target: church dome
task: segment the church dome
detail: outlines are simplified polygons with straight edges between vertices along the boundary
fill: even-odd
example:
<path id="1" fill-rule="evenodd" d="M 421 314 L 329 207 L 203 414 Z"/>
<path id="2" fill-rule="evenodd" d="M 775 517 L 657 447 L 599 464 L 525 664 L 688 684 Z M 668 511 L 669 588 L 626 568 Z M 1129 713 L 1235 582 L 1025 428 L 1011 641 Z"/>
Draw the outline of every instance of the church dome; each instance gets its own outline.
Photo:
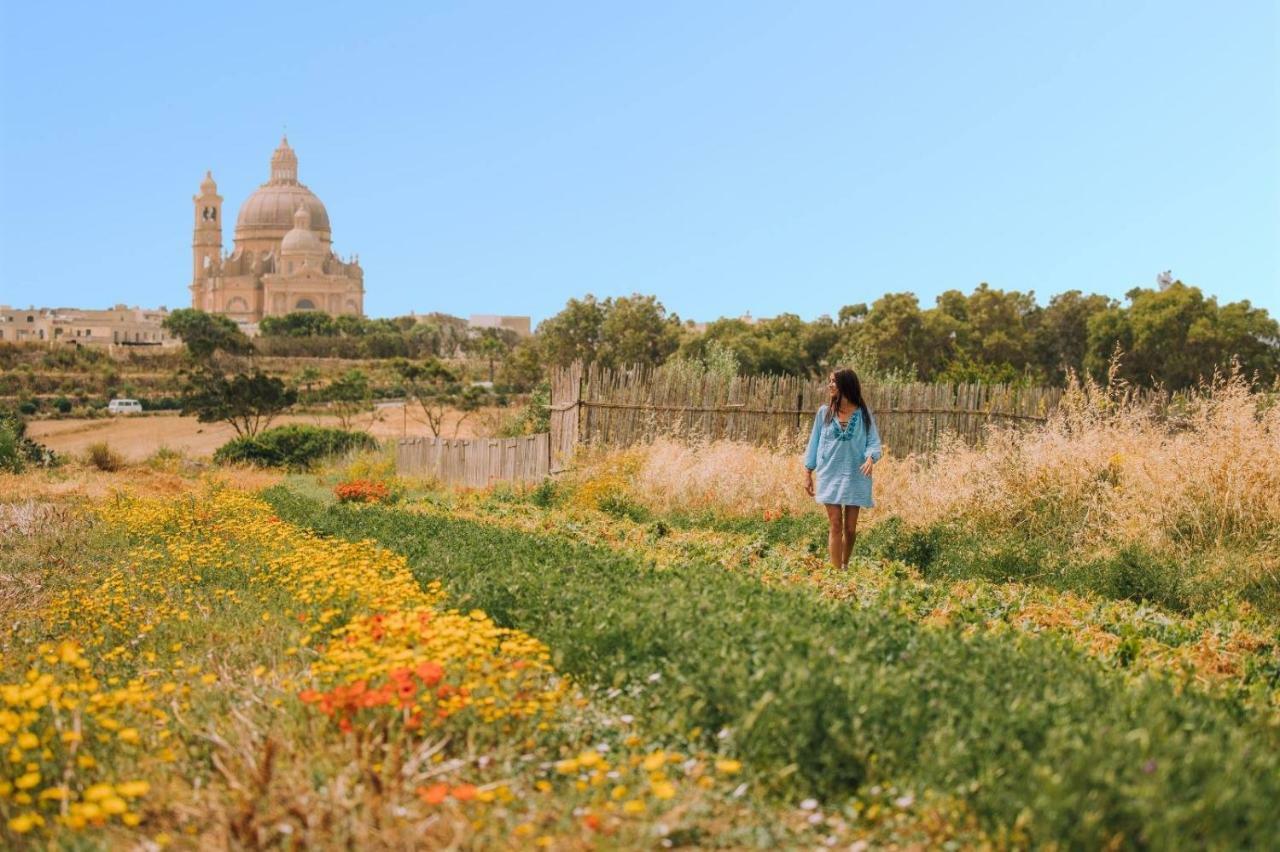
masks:
<path id="1" fill-rule="evenodd" d="M 299 205 L 294 214 L 294 226 L 284 237 L 281 244 L 281 255 L 290 255 L 305 254 L 310 255 L 327 253 L 323 243 L 310 227 L 310 213 L 304 205 Z"/>
<path id="2" fill-rule="evenodd" d="M 297 180 L 297 157 L 285 138 L 273 154 L 271 162 L 271 177 L 248 197 L 239 210 L 235 233 L 235 240 L 262 238 L 279 238 L 293 229 L 295 212 L 302 206 L 309 215 L 310 229 L 320 240 L 330 240 L 330 223 L 326 209 L 318 197 Z"/>

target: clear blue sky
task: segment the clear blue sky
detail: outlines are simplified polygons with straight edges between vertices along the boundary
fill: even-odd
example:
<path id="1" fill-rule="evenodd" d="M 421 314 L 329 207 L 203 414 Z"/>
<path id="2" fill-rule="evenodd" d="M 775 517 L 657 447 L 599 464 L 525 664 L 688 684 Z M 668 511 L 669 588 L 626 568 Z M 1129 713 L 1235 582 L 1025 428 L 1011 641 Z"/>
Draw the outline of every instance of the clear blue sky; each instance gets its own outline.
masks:
<path id="1" fill-rule="evenodd" d="M 242 200 L 267 177 L 269 156 L 286 124 L 305 181 L 329 208 L 337 250 L 362 256 L 370 316 L 433 311 L 551 315 L 571 296 L 652 293 L 685 319 L 791 311 L 808 319 L 890 291 L 913 290 L 927 307 L 944 288 L 970 289 L 980 281 L 1048 296 L 1072 288 L 1119 296 L 1165 269 L 1227 302 L 1246 298 L 1280 316 L 1280 4 L 1265 2 L 900 3 L 896 2 L 393 3 L 42 3 L 0 0 L 0 302 L 25 305 L 188 304 L 191 198 L 207 168 L 218 180 L 229 223 Z"/>

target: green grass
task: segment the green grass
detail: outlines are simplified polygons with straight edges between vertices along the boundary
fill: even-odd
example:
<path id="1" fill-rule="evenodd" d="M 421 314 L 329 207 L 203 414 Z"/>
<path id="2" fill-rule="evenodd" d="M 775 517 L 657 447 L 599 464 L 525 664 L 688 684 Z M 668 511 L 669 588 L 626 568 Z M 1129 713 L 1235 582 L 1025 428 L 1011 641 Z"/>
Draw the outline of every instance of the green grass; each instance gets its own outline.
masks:
<path id="1" fill-rule="evenodd" d="M 265 494 L 283 518 L 333 535 L 374 539 L 408 556 L 420 580 L 441 578 L 458 606 L 481 608 L 498 622 L 530 631 L 551 646 L 557 667 L 589 685 L 615 689 L 657 733 L 685 734 L 699 728 L 708 742 L 724 729 L 731 747 L 777 794 L 837 798 L 879 783 L 960 796 L 996 834 L 1020 822 L 1032 842 L 1098 847 L 1118 837 L 1129 846 L 1243 848 L 1263 845 L 1280 832 L 1280 741 L 1276 731 L 1208 697 L 1182 694 L 1156 679 L 1129 683 L 1064 646 L 1042 637 L 963 637 L 916 626 L 891 611 L 855 609 L 824 600 L 809 590 L 775 588 L 715 566 L 694 564 L 659 571 L 623 554 L 456 520 L 385 509 L 328 507 L 278 488 Z"/>

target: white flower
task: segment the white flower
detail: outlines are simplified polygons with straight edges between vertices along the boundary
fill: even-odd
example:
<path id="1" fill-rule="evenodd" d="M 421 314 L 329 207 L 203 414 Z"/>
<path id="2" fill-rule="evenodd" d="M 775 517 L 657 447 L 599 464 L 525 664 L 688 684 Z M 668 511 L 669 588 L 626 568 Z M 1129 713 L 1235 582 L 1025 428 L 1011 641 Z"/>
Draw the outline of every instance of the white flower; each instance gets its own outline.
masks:
<path id="1" fill-rule="evenodd" d="M 619 721 L 625 724 L 629 725 L 634 721 L 634 717 L 630 714 L 624 714 L 619 717 Z"/>
<path id="2" fill-rule="evenodd" d="M 739 798 L 743 796 L 746 792 L 748 788 L 747 783 L 743 783 L 736 787 L 733 791 L 731 795 L 735 798 Z"/>
<path id="3" fill-rule="evenodd" d="M 824 816 L 819 812 L 814 812 L 808 816 L 807 820 L 810 825 L 817 825 L 824 822 Z"/>
<path id="4" fill-rule="evenodd" d="M 895 799 L 894 802 L 897 807 L 901 809 L 908 809 L 914 802 L 914 796 L 909 793 Z"/>
<path id="5" fill-rule="evenodd" d="M 655 683 L 659 682 L 661 678 L 661 674 L 657 672 L 650 674 L 647 679 L 649 683 Z"/>
<path id="6" fill-rule="evenodd" d="M 869 847 L 868 841 L 863 840 L 856 840 L 849 848 L 849 852 L 865 852 Z"/>
<path id="7" fill-rule="evenodd" d="M 799 806 L 802 810 L 810 811 L 815 810 L 818 806 L 817 799 L 809 798 L 802 801 Z"/>

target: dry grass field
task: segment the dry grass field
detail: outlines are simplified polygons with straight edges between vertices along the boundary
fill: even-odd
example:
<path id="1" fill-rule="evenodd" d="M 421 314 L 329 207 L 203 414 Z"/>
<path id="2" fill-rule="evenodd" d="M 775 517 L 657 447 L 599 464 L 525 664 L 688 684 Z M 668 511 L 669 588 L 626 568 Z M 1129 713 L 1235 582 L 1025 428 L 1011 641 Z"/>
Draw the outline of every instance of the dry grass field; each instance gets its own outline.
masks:
<path id="1" fill-rule="evenodd" d="M 87 419 L 35 420 L 28 425 L 28 433 L 33 439 L 64 455 L 81 456 L 89 445 L 105 441 L 128 461 L 142 461 L 162 447 L 181 452 L 192 457 L 209 457 L 220 446 L 236 436 L 231 427 L 223 423 L 200 423 L 193 417 L 184 417 L 169 413 Z M 398 437 L 402 435 L 430 435 L 426 425 L 410 410 L 406 419 L 402 406 L 393 406 L 358 417 L 352 427 L 367 431 L 379 439 Z M 454 411 L 446 415 L 443 432 L 446 437 L 475 437 L 486 432 L 494 418 L 492 412 L 480 411 L 463 418 L 463 413 Z M 339 426 L 338 417 L 302 414 L 278 417 L 272 424 L 303 423 L 312 425 Z"/>

